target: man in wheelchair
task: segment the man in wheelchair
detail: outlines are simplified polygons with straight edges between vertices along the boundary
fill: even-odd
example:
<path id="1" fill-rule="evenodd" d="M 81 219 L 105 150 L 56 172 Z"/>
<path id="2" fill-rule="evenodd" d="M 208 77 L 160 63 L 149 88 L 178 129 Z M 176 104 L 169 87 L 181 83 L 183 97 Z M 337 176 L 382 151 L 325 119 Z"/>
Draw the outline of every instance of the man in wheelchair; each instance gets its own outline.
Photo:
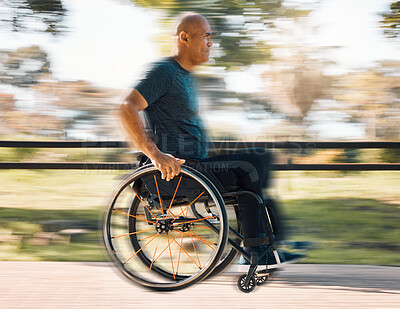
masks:
<path id="1" fill-rule="evenodd" d="M 211 28 L 206 18 L 198 14 L 190 13 L 181 17 L 173 34 L 175 49 L 172 56 L 154 63 L 126 98 L 120 110 L 122 122 L 135 146 L 140 149 L 148 160 L 161 172 L 161 179 L 177 182 L 183 164 L 200 168 L 209 179 L 221 186 L 221 190 L 227 197 L 229 192 L 237 192 L 232 195 L 238 205 L 238 216 L 243 246 L 237 250 L 242 253 L 240 263 L 252 276 L 257 266 L 265 265 L 265 269 L 279 267 L 280 262 L 289 261 L 300 258 L 299 254 L 277 253 L 275 249 L 276 241 L 282 239 L 281 225 L 273 200 L 263 196 L 263 190 L 268 187 L 269 173 L 272 159 L 270 153 L 263 149 L 247 149 L 215 156 L 208 156 L 206 133 L 198 113 L 198 103 L 192 76 L 190 72 L 198 65 L 208 61 L 211 47 Z M 150 130 L 146 130 L 139 113 L 144 110 Z"/>

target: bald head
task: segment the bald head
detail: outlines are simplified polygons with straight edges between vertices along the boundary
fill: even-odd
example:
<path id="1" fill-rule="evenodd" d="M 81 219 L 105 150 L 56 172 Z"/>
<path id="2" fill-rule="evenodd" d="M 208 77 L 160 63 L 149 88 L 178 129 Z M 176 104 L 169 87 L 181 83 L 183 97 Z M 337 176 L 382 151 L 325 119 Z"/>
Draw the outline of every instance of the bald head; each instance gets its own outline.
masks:
<path id="1" fill-rule="evenodd" d="M 182 15 L 181 15 L 177 23 L 175 28 L 174 35 L 178 36 L 182 31 L 191 34 L 198 32 L 204 25 L 209 25 L 208 21 L 207 20 L 203 15 L 196 13 L 186 13 Z"/>

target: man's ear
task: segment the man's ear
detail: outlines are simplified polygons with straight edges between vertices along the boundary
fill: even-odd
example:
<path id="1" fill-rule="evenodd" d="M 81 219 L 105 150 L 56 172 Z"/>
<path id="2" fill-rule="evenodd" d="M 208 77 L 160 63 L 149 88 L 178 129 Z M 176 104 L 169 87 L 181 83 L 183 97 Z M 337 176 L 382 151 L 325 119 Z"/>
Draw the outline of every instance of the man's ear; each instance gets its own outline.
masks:
<path id="1" fill-rule="evenodd" d="M 179 35 L 179 37 L 182 43 L 183 41 L 184 45 L 186 43 L 188 43 L 188 39 L 189 39 L 188 35 L 185 31 L 181 31 Z"/>

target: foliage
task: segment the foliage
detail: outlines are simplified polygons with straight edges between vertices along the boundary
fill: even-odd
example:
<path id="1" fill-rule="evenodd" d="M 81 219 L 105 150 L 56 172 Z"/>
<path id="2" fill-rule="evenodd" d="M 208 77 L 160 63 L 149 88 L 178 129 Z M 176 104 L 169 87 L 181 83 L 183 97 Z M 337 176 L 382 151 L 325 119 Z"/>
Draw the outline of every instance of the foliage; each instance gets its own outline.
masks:
<path id="1" fill-rule="evenodd" d="M 34 44 L 33 46 L 19 48 L 15 51 L 8 52 L 4 52 L 5 56 L 3 62 L 0 58 L 0 82 L 20 87 L 28 87 L 37 83 L 38 83 L 39 78 L 50 71 L 50 62 L 47 53 Z"/>
<path id="2" fill-rule="evenodd" d="M 226 67 L 246 66 L 257 63 L 262 63 L 271 58 L 270 47 L 265 42 L 265 35 L 272 32 L 275 26 L 274 21 L 278 17 L 295 18 L 307 15 L 309 11 L 285 7 L 282 0 L 254 0 L 256 1 L 216 0 L 212 1 L 194 0 L 189 1 L 183 0 L 168 1 L 164 0 L 132 0 L 137 4 L 145 7 L 158 10 L 164 13 L 167 20 L 183 12 L 196 12 L 204 15 L 210 20 L 217 35 L 216 40 L 220 48 L 219 56 L 215 57 L 216 65 Z"/>
<path id="3" fill-rule="evenodd" d="M 385 149 L 382 151 L 381 158 L 383 162 L 392 163 L 400 163 L 400 149 Z"/>
<path id="4" fill-rule="evenodd" d="M 344 149 L 342 153 L 334 158 L 333 161 L 335 163 L 359 163 L 360 161 L 359 157 L 360 153 L 360 150 L 358 149 Z"/>
<path id="5" fill-rule="evenodd" d="M 301 46 L 289 46 L 294 50 L 299 50 L 294 56 L 286 56 L 281 59 L 276 59 L 271 65 L 271 69 L 262 75 L 266 78 L 269 90 L 269 94 L 276 108 L 284 112 L 293 122 L 302 121 L 314 105 L 315 100 L 323 98 L 327 94 L 330 84 L 329 78 L 323 74 L 324 63 L 316 59 L 311 59 L 305 52 L 301 52 Z"/>
<path id="6" fill-rule="evenodd" d="M 383 20 L 380 22 L 384 25 L 381 26 L 385 29 L 385 34 L 389 37 L 394 38 L 399 36 L 400 32 L 400 1 L 396 1 L 392 3 L 390 7 L 391 11 L 383 14 Z"/>
<path id="7" fill-rule="evenodd" d="M 39 24 L 44 23 L 47 27 L 45 31 L 55 36 L 61 33 L 64 29 L 62 23 L 66 10 L 62 4 L 61 0 L 10 0 L 0 3 L 0 22 L 11 27 L 13 31 L 20 32 L 43 31 L 41 27 L 34 24 L 36 24 L 39 20 Z"/>
<path id="8" fill-rule="evenodd" d="M 331 89 L 333 98 L 341 103 L 340 108 L 352 116 L 352 121 L 358 122 L 366 124 L 366 134 L 369 139 L 373 140 L 377 138 L 394 139 L 398 138 L 400 131 L 398 125 L 398 95 L 397 90 L 400 79 L 395 72 L 400 68 L 400 62 L 382 62 L 377 67 L 366 70 L 350 73 L 344 76 L 336 76 Z"/>
<path id="9" fill-rule="evenodd" d="M 13 159 L 13 160 L 17 161 L 21 161 L 25 159 L 29 159 L 39 150 L 35 148 L 14 148 L 15 155 Z"/>

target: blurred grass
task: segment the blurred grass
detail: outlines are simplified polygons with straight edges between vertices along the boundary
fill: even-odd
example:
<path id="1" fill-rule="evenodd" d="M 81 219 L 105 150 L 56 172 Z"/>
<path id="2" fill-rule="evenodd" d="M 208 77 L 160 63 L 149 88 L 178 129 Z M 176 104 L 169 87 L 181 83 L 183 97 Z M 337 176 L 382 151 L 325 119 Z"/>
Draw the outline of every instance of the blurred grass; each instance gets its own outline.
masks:
<path id="1" fill-rule="evenodd" d="M 45 162 L 118 162 L 129 161 L 135 158 L 130 154 L 128 149 L 120 148 L 110 148 L 106 147 L 102 148 L 56 148 L 52 149 L 42 148 L 18 148 L 7 147 L 3 148 L 0 148 L 0 162 L 43 162 L 43 158 L 45 158 Z"/>
<path id="2" fill-rule="evenodd" d="M 100 225 L 102 218 L 102 210 L 99 206 L 91 209 L 76 209 L 72 210 L 60 209 L 27 209 L 0 207 L 0 260 L 35 260 L 58 261 L 105 261 L 106 257 L 102 248 L 101 240 Z M 76 231 L 83 230 L 83 233 L 68 235 L 59 230 L 68 230 L 68 225 L 70 225 L 70 231 Z"/>
<path id="3" fill-rule="evenodd" d="M 373 264 L 386 265 L 400 265 L 400 211 L 398 205 L 386 204 L 372 199 L 351 198 L 347 199 L 308 199 L 287 201 L 283 206 L 289 233 L 294 240 L 307 240 L 313 242 L 315 249 L 310 251 L 306 262 L 313 263 Z"/>
<path id="4" fill-rule="evenodd" d="M 99 227 L 102 219 L 103 210 L 108 197 L 119 180 L 126 172 L 108 171 L 72 170 L 68 171 L 52 170 L 2 170 L 0 174 L 0 193 L 1 197 L 0 210 L 0 260 L 38 260 L 61 261 L 104 261 L 106 258 L 102 247 Z M 71 240 L 66 236 L 46 244 L 38 244 L 32 241 L 39 238 L 39 242 L 45 242 L 48 235 L 41 236 L 39 232 L 46 232 L 44 222 L 53 220 L 76 221 L 80 227 L 85 229 L 85 233 L 71 236 Z"/>
<path id="5" fill-rule="evenodd" d="M 315 246 L 304 262 L 313 263 L 328 263 L 400 265 L 400 194 L 398 190 L 400 179 L 400 172 L 361 172 L 345 174 L 338 172 L 276 172 L 272 195 L 279 198 L 291 240 L 311 240 Z M 3 170 L 0 174 L 0 260 L 95 261 L 102 261 L 106 259 L 100 239 L 100 227 L 102 214 L 108 197 L 124 172 L 109 171 Z M 43 222 L 53 220 L 65 220 L 76 221 L 85 229 L 85 233 L 54 239 L 46 243 L 48 228 Z"/>

